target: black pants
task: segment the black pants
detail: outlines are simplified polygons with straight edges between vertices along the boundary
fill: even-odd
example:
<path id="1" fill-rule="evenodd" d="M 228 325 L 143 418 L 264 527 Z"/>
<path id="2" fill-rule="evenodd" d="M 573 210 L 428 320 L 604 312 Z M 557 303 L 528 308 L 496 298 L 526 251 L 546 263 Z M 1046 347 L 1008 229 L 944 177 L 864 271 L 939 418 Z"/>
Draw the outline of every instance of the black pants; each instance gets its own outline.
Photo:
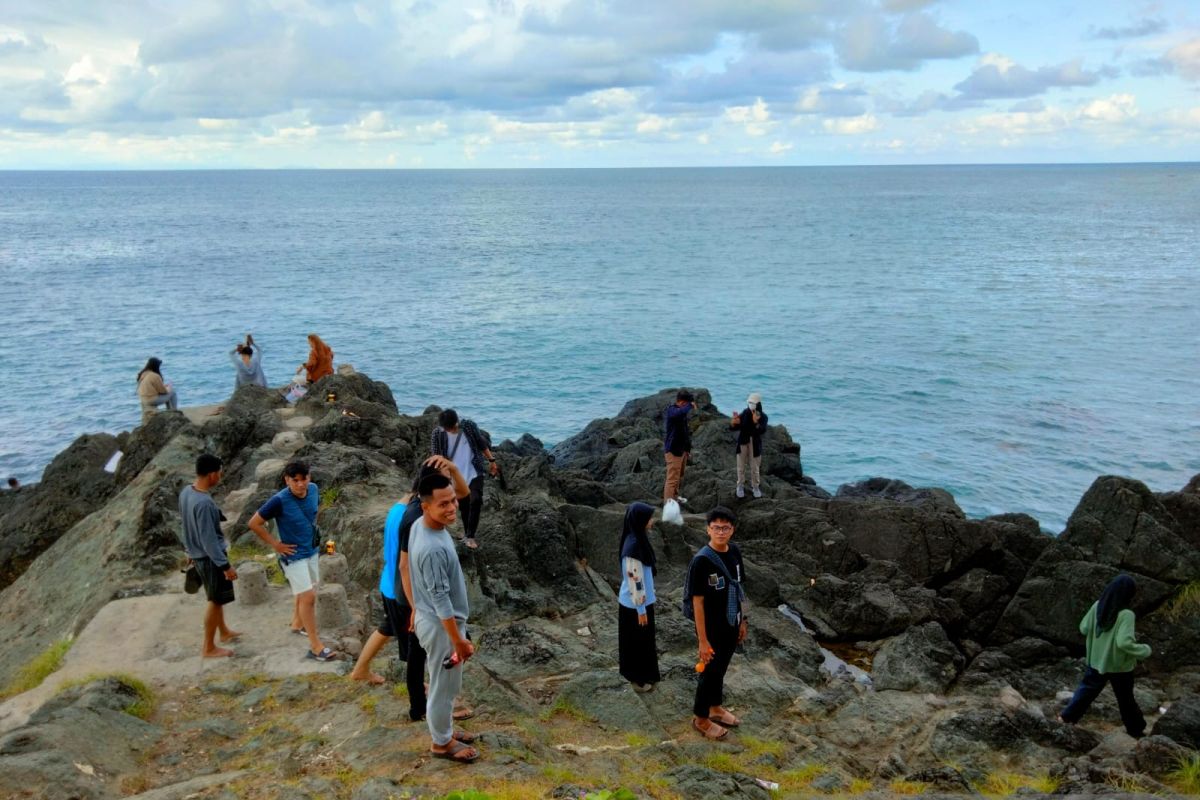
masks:
<path id="1" fill-rule="evenodd" d="M 1070 702 L 1061 713 L 1063 721 L 1073 724 L 1077 723 L 1103 689 L 1107 682 L 1111 682 L 1114 694 L 1117 700 L 1122 721 L 1128 734 L 1136 738 L 1143 735 L 1146 725 L 1145 719 L 1134 697 L 1133 690 L 1134 681 L 1132 672 L 1102 674 L 1089 666 L 1086 670 L 1079 686 Z"/>
<path id="2" fill-rule="evenodd" d="M 730 626 L 723 621 L 715 626 L 711 620 L 705 625 L 709 643 L 716 652 L 701 674 L 696 691 L 693 712 L 696 717 L 708 719 L 711 707 L 724 705 L 724 678 L 736 648 L 739 628 Z"/>
<path id="3" fill-rule="evenodd" d="M 481 513 L 484 476 L 478 475 L 469 483 L 470 494 L 459 501 L 460 512 L 462 516 L 465 536 L 470 539 L 475 539 Z"/>
<path id="4" fill-rule="evenodd" d="M 639 625 L 637 610 L 618 604 L 618 625 L 619 671 L 622 676 L 633 683 L 642 684 L 657 684 L 661 679 L 657 657 L 654 607 L 653 603 L 646 607 L 648 622 L 646 626 Z"/>
<path id="5" fill-rule="evenodd" d="M 426 696 L 424 678 L 427 657 L 425 652 L 421 646 L 415 633 L 406 631 L 401 633 L 397 640 L 402 639 L 407 642 L 406 675 L 406 685 L 409 697 L 410 711 L 410 719 L 417 721 L 424 718 L 426 711 Z M 401 646 L 402 654 L 406 647 Z"/>

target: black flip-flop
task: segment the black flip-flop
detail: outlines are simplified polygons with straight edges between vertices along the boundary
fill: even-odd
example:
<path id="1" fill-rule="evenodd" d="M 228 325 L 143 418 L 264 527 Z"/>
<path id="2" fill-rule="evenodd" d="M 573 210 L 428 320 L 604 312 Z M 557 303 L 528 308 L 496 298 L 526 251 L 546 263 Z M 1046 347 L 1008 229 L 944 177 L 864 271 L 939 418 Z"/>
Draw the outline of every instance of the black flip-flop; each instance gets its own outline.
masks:
<path id="1" fill-rule="evenodd" d="M 453 739 L 450 744 L 450 749 L 445 751 L 429 751 L 434 758 L 444 759 L 466 764 L 472 763 L 478 759 L 479 755 L 478 751 L 474 748 L 461 743 Z M 458 756 L 465 751 L 470 751 L 475 754 L 472 756 Z"/>

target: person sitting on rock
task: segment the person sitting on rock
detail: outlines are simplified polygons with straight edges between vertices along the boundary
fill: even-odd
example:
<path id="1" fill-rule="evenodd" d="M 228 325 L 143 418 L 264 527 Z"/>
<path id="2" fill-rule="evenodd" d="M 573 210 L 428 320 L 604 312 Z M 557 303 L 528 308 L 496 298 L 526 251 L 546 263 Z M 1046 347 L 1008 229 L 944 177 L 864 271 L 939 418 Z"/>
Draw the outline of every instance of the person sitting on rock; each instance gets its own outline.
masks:
<path id="1" fill-rule="evenodd" d="M 383 676 L 370 671 L 370 662 L 391 637 L 397 638 L 400 659 L 406 663 L 406 679 L 410 708 L 410 717 L 414 722 L 423 719 L 426 712 L 426 693 L 424 684 L 425 654 L 412 630 L 412 608 L 410 580 L 408 576 L 408 555 L 411 526 L 422 514 L 418 490 L 420 478 L 440 472 L 450 478 L 460 499 L 469 494 L 469 487 L 453 463 L 441 456 L 433 456 L 426 460 L 413 484 L 412 492 L 391 508 L 385 521 L 383 537 L 383 565 L 379 585 L 384 615 L 383 624 L 370 635 L 350 675 L 352 679 L 379 685 L 384 682 Z M 397 592 L 396 579 L 400 574 L 402 593 Z"/>
<path id="2" fill-rule="evenodd" d="M 435 757 L 467 763 L 475 761 L 480 753 L 470 745 L 475 736 L 453 729 L 453 703 L 461 690 L 464 664 L 474 655 L 474 647 L 466 634 L 469 608 L 464 574 L 447 529 L 457 518 L 458 501 L 451 479 L 439 473 L 425 476 L 419 483 L 422 517 L 413 523 L 410 538 L 409 564 L 415 628 L 420 643 L 432 664 L 426 718 L 432 741 L 431 754 Z"/>
<path id="3" fill-rule="evenodd" d="M 470 488 L 470 497 L 462 499 L 460 512 L 462 519 L 466 546 L 473 549 L 479 547 L 476 536 L 481 515 L 484 474 L 484 459 L 488 462 L 488 472 L 493 478 L 498 475 L 499 469 L 490 449 L 490 440 L 473 420 L 459 417 L 455 409 L 446 409 L 439 414 L 439 426 L 434 429 L 431 436 L 431 450 L 433 455 L 443 456 L 452 461 L 466 480 Z"/>
<path id="4" fill-rule="evenodd" d="M 333 364 L 334 354 L 331 348 L 315 333 L 310 333 L 307 338 L 310 345 L 310 351 L 308 359 L 301 367 L 306 373 L 307 382 L 310 386 L 322 378 L 334 373 Z"/>
<path id="5" fill-rule="evenodd" d="M 697 408 L 692 392 L 681 388 L 677 393 L 675 402 L 664 409 L 664 455 L 666 466 L 666 476 L 663 493 L 664 503 L 673 499 L 682 504 L 687 502 L 680 494 L 691 448 L 691 434 L 688 425 L 688 413 Z"/>
<path id="6" fill-rule="evenodd" d="M 307 636 L 309 644 L 308 658 L 323 662 L 338 658 L 335 652 L 324 646 L 318 636 L 315 611 L 316 589 L 319 582 L 319 558 L 313 541 L 316 516 L 319 508 L 319 486 L 310 481 L 310 470 L 306 461 L 294 460 L 286 465 L 284 471 L 285 487 L 265 502 L 249 521 L 249 528 L 278 555 L 280 565 L 294 595 L 294 609 L 291 627 L 293 633 Z M 280 538 L 275 538 L 266 527 L 266 520 L 276 519 Z"/>
<path id="7" fill-rule="evenodd" d="M 745 498 L 744 471 L 749 470 L 753 497 L 762 498 L 760 486 L 760 469 L 762 454 L 762 437 L 767 429 L 767 417 L 762 410 L 761 396 L 757 393 L 751 393 L 747 399 L 747 407 L 740 412 L 734 412 L 729 426 L 738 431 L 736 448 L 736 472 L 737 476 L 736 497 Z"/>
<path id="8" fill-rule="evenodd" d="M 708 544 L 699 551 L 690 563 L 684 587 L 684 600 L 691 603 L 698 639 L 700 679 L 695 692 L 693 727 L 708 739 L 723 739 L 728 733 L 728 729 L 740 725 L 740 720 L 724 707 L 724 677 L 736 648 L 747 636 L 747 622 L 745 613 L 744 570 L 740 549 L 730 541 L 735 532 L 736 516 L 729 508 L 718 506 L 707 513 Z"/>
<path id="9" fill-rule="evenodd" d="M 245 341 L 238 344 L 230 354 L 230 358 L 235 370 L 235 390 L 243 385 L 252 384 L 267 388 L 267 381 L 261 365 L 262 351 L 260 346 L 256 346 L 251 334 L 247 334 Z"/>
<path id="10" fill-rule="evenodd" d="M 178 508 L 182 523 L 185 551 L 199 575 L 208 600 L 204 620 L 204 635 L 201 654 L 204 658 L 230 657 L 234 655 L 233 650 L 216 646 L 215 637 L 219 633 L 222 644 L 235 641 L 242 635 L 228 628 L 223 613 L 223 606 L 234 601 L 233 582 L 238 576 L 227 555 L 227 544 L 220 527 L 222 515 L 211 496 L 211 490 L 219 484 L 222 476 L 222 460 L 215 455 L 203 453 L 196 460 L 194 482 L 181 490 L 178 499 Z"/>
<path id="11" fill-rule="evenodd" d="M 1130 607 L 1136 591 L 1136 581 L 1130 576 L 1122 573 L 1112 580 L 1081 620 L 1079 630 L 1086 638 L 1086 669 L 1080 684 L 1071 700 L 1058 717 L 1059 721 L 1069 724 L 1077 724 L 1107 683 L 1111 683 L 1125 729 L 1132 738 L 1142 738 L 1146 723 L 1134 695 L 1133 671 L 1138 660 L 1151 656 L 1151 646 L 1136 642 L 1135 613 Z"/>
<path id="12" fill-rule="evenodd" d="M 157 406 L 164 405 L 171 410 L 178 410 L 178 404 L 177 395 L 171 383 L 164 383 L 161 373 L 162 360 L 155 357 L 150 357 L 145 366 L 138 374 L 137 381 L 138 385 L 137 392 L 141 403 L 142 413 L 142 423 L 145 424 L 156 412 Z"/>
<path id="13" fill-rule="evenodd" d="M 622 580 L 619 592 L 618 621 L 619 670 L 621 675 L 631 682 L 636 692 L 649 692 L 661 680 L 656 649 L 654 577 L 656 573 L 656 557 L 647 535 L 653 524 L 653 507 L 643 503 L 632 503 L 626 510 L 619 551 Z"/>

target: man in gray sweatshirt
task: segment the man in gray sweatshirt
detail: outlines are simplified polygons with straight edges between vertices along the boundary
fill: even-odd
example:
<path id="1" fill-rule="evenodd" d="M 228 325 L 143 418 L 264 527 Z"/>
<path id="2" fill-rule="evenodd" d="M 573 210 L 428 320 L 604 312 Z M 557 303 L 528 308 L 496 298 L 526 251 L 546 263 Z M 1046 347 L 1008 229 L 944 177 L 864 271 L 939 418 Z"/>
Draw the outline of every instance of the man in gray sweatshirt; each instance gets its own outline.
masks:
<path id="1" fill-rule="evenodd" d="M 201 655 L 206 658 L 234 656 L 233 650 L 216 646 L 215 637 L 219 631 L 222 644 L 236 641 L 241 634 L 228 628 L 224 620 L 223 606 L 235 600 L 232 581 L 238 577 L 227 556 L 227 545 L 220 528 L 221 514 L 209 492 L 221 481 L 222 461 L 215 455 L 204 453 L 198 457 L 196 464 L 196 478 L 193 484 L 184 487 L 179 496 L 178 504 L 183 528 L 183 541 L 186 552 L 201 577 L 208 602 L 204 619 L 204 637 Z"/>
<path id="2" fill-rule="evenodd" d="M 470 764 L 479 757 L 478 750 L 467 745 L 475 739 L 472 735 L 453 730 L 453 703 L 461 690 L 463 664 L 474 654 L 474 647 L 467 637 L 468 602 L 464 575 L 447 526 L 457 519 L 458 500 L 451 479 L 438 472 L 422 479 L 418 487 L 423 516 L 412 524 L 409 543 L 410 579 L 415 616 L 415 630 L 422 648 L 426 651 L 431 677 L 425 717 L 432 737 L 431 755 Z"/>

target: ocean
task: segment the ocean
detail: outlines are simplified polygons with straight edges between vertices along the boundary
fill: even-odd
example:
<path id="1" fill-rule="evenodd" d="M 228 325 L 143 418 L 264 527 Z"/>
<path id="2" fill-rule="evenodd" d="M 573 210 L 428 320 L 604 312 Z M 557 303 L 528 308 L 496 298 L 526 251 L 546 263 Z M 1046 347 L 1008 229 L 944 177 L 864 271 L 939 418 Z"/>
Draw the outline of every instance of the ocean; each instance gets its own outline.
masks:
<path id="1" fill-rule="evenodd" d="M 430 404 L 455 407 L 501 439 L 529 432 L 551 445 L 637 396 L 680 384 L 707 387 L 726 414 L 760 391 L 765 411 L 802 443 L 804 469 L 826 488 L 876 475 L 947 488 L 970 516 L 1026 511 L 1055 533 L 1099 474 L 1131 475 L 1158 491 L 1179 489 L 1200 467 L 1200 298 L 1196 254 L 1200 238 L 1200 164 L 1153 165 L 453 171 L 0 172 L 0 280 L 6 300 L 0 320 L 0 373 L 6 377 L 0 424 L 0 474 L 34 482 L 53 456 L 82 432 L 128 430 L 139 422 L 134 378 L 149 356 L 159 356 L 184 405 L 219 403 L 233 391 L 228 352 L 248 330 L 262 346 L 268 380 L 283 385 L 307 356 L 306 334 L 318 331 L 343 362 L 390 384 L 402 412 L 417 413 Z"/>

